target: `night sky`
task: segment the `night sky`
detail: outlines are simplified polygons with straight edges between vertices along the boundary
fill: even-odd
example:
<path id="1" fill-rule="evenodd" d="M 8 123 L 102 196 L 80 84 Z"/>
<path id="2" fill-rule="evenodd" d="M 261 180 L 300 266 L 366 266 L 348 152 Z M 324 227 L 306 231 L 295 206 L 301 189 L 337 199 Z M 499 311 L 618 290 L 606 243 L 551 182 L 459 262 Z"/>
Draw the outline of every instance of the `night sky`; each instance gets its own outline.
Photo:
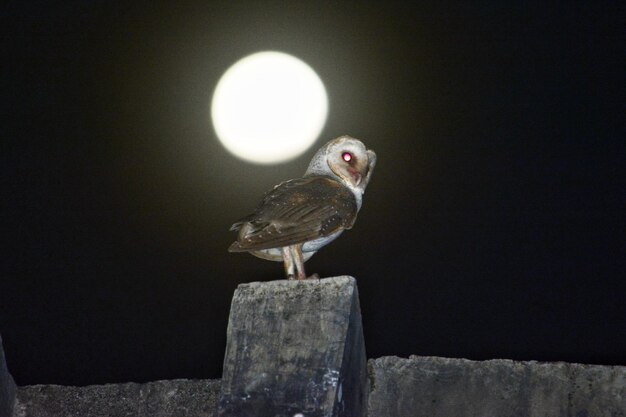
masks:
<path id="1" fill-rule="evenodd" d="M 626 120 L 625 8 L 617 2 L 574 2 L 561 8 L 532 7 L 523 2 L 426 3 L 244 2 L 147 3 L 105 2 L 14 2 L 2 6 L 0 28 L 2 35 L 0 153 L 1 203 L 0 328 L 10 370 L 19 385 L 50 383 L 71 385 L 181 378 L 220 378 L 230 301 L 238 283 L 283 279 L 282 265 L 226 250 L 236 236 L 227 230 L 235 220 L 250 213 L 265 191 L 281 181 L 301 176 L 317 147 L 342 133 L 357 137 L 378 153 L 378 163 L 355 226 L 307 262 L 307 272 L 324 276 L 353 275 L 358 281 L 368 357 L 422 355 L 481 359 L 500 358 L 626 365 Z M 258 166 L 236 159 L 218 143 L 209 116 L 210 99 L 220 75 L 239 58 L 264 49 L 291 53 L 313 67 L 326 85 L 330 100 L 329 119 L 318 142 L 306 154 L 284 165 Z"/>

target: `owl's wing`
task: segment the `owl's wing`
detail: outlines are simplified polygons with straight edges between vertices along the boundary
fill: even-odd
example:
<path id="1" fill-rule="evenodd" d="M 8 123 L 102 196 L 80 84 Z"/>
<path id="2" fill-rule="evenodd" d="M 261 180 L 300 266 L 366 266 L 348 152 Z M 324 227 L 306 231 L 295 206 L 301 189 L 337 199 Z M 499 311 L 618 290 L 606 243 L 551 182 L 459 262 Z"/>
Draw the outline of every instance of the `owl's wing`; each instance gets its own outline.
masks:
<path id="1" fill-rule="evenodd" d="M 323 176 L 309 176 L 302 178 L 283 182 L 266 194 L 254 213 L 233 224 L 230 230 L 239 230 L 238 240 L 229 247 L 229 252 L 240 252 L 283 247 L 312 240 L 321 237 L 327 236 L 337 231 L 351 227 L 355 220 L 357 212 L 356 201 L 351 191 L 334 179 Z"/>

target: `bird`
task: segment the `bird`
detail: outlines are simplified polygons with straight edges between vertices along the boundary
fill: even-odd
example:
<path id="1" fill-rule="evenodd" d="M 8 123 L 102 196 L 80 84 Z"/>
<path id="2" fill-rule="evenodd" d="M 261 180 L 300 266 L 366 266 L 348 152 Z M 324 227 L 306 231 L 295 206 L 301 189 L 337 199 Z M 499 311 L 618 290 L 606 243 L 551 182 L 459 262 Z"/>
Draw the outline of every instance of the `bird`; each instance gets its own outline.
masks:
<path id="1" fill-rule="evenodd" d="M 343 135 L 328 142 L 315 153 L 303 177 L 292 179 L 282 182 L 265 194 L 253 213 L 235 222 L 229 230 L 238 232 L 237 240 L 228 247 L 228 252 L 246 252 L 263 259 L 283 262 L 286 276 L 290 280 L 302 280 L 307 278 L 303 264 L 320 249 L 335 240 L 344 231 L 353 227 L 362 204 L 364 192 L 371 179 L 377 160 L 377 154 L 372 150 L 368 150 L 361 141 L 347 135 Z M 316 273 L 308 278 L 318 278 Z"/>

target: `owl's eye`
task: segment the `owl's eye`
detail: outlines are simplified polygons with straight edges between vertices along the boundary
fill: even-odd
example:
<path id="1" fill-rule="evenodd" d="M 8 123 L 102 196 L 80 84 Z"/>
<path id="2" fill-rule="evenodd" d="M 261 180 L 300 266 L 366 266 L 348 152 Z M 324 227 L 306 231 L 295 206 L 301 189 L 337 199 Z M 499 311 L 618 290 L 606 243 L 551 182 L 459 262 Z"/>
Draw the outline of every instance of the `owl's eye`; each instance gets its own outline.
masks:
<path id="1" fill-rule="evenodd" d="M 344 152 L 342 155 L 342 159 L 347 162 L 350 162 L 353 158 L 352 154 L 348 152 Z"/>

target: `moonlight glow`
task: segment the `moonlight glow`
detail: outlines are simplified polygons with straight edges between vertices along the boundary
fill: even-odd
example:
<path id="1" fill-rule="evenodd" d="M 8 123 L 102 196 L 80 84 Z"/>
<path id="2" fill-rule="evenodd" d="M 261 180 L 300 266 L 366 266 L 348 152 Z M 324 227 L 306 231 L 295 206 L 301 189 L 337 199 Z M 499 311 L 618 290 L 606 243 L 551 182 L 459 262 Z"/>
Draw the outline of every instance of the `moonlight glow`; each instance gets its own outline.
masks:
<path id="1" fill-rule="evenodd" d="M 317 75 L 307 64 L 292 56 L 277 52 L 261 52 L 246 57 L 237 62 L 226 71 L 218 83 L 212 99 L 211 114 L 216 133 L 223 145 L 236 156 L 252 162 L 267 164 L 286 161 L 295 158 L 307 150 L 317 139 L 325 123 L 328 109 L 328 99 L 323 83 Z"/>

